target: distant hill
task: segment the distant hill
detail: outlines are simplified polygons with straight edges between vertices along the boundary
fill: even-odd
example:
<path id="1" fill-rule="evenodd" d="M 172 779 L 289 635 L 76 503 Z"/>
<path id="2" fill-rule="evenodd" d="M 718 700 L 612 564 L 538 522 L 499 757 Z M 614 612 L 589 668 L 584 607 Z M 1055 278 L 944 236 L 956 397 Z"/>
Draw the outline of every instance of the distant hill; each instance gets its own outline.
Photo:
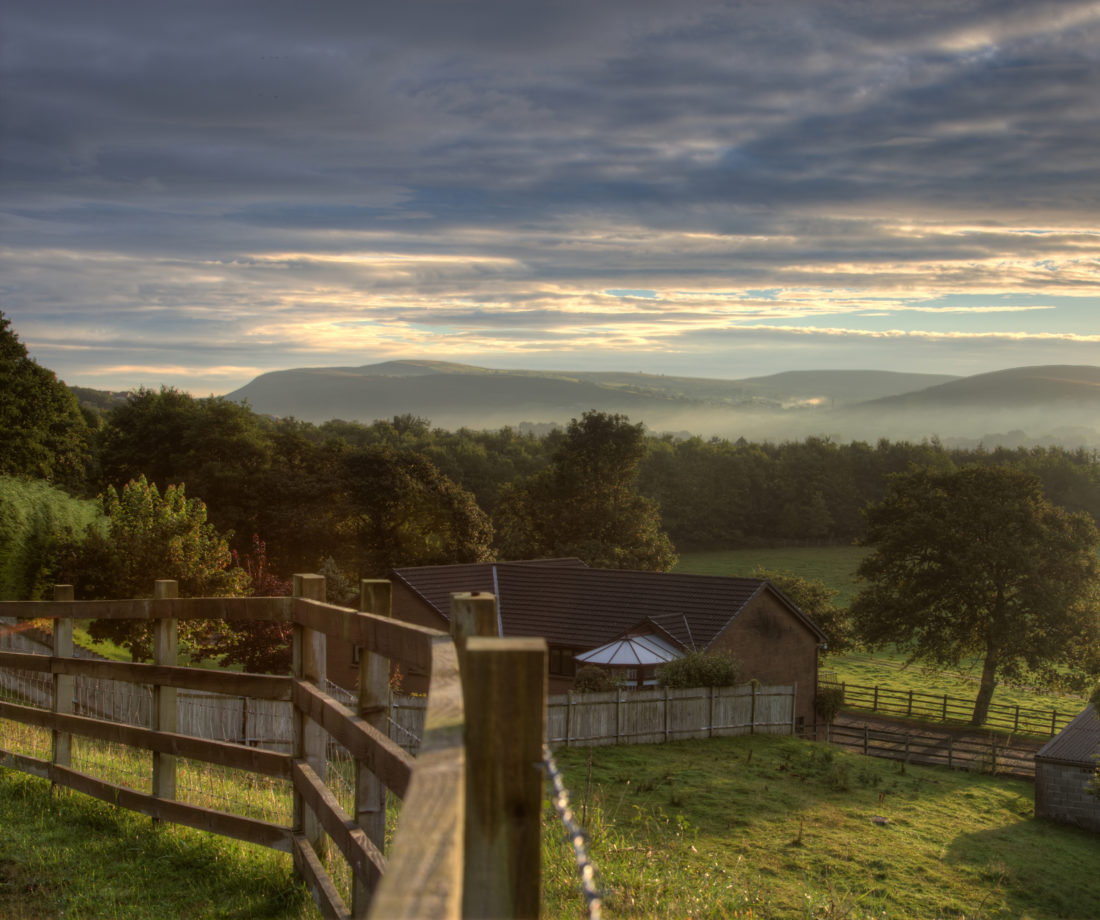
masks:
<path id="1" fill-rule="evenodd" d="M 661 431 L 686 427 L 682 422 L 702 413 L 719 414 L 732 410 L 754 414 L 778 412 L 793 405 L 833 406 L 867 398 L 892 395 L 954 379 L 943 375 L 906 374 L 872 371 L 821 371 L 784 374 L 741 381 L 615 372 L 497 370 L 435 361 L 394 361 L 360 367 L 306 368 L 267 373 L 228 395 L 229 400 L 245 401 L 258 412 L 319 422 L 335 418 L 368 422 L 407 413 L 423 416 L 441 427 L 498 427 L 525 421 L 564 423 L 588 409 L 623 413 Z"/>
<path id="2" fill-rule="evenodd" d="M 874 399 L 863 403 L 864 408 L 938 409 L 943 408 L 992 408 L 999 410 L 1047 405 L 1071 405 L 1078 404 L 1100 408 L 1100 367 L 1059 365 L 1016 368 L 956 379 L 916 391 Z"/>

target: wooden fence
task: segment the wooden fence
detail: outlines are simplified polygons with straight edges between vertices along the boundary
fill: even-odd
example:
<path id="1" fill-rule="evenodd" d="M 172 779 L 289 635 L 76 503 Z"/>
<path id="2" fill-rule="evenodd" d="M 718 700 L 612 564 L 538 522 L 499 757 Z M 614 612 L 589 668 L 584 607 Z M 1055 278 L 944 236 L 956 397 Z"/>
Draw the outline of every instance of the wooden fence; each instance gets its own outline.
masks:
<path id="1" fill-rule="evenodd" d="M 737 687 L 677 689 L 659 688 L 559 695 L 550 697 L 548 703 L 548 744 L 566 746 L 660 743 L 667 741 L 750 733 L 794 733 L 796 686 L 759 687 L 748 683 Z"/>
<path id="2" fill-rule="evenodd" d="M 820 687 L 839 687 L 843 695 L 843 708 L 931 721 L 962 723 L 969 724 L 973 713 L 974 701 L 951 696 L 890 688 L 878 685 L 868 686 L 844 682 L 830 683 L 822 681 Z M 1032 734 L 1046 736 L 1057 734 L 1080 711 L 1063 712 L 992 703 L 984 728 L 1003 729 L 1015 734 Z"/>
<path id="3" fill-rule="evenodd" d="M 175 582 L 157 581 L 153 600 L 73 602 L 71 587 L 59 586 L 53 602 L 0 602 L 0 617 L 54 620 L 52 655 L 0 651 L 0 669 L 40 673 L 52 684 L 49 710 L 25 701 L 0 701 L 0 717 L 52 732 L 49 760 L 0 748 L 0 766 L 17 769 L 149 816 L 287 851 L 326 918 L 386 917 L 537 916 L 541 895 L 539 850 L 547 654 L 545 641 L 471 638 L 460 643 L 444 633 L 389 619 L 390 583 L 365 580 L 359 612 L 326 603 L 322 576 L 295 575 L 293 598 L 177 598 Z M 293 666 L 291 676 L 241 674 L 176 666 L 179 619 L 265 620 L 293 625 Z M 178 730 L 177 706 L 179 691 L 209 691 L 253 700 L 284 701 L 294 708 L 289 753 L 191 736 Z M 293 820 L 287 826 L 176 800 L 177 757 L 289 781 L 293 790 Z M 136 664 L 74 658 L 72 622 L 92 617 L 150 620 L 154 633 L 155 664 Z M 151 793 L 106 781 L 72 768 L 73 735 L 132 746 L 152 753 Z M 390 661 L 431 674 L 417 758 L 387 737 Z M 83 677 L 150 687 L 148 727 L 73 713 L 74 680 Z M 358 698 L 348 707 L 325 692 L 326 638 L 361 646 Z M 345 809 L 325 782 L 326 748 L 335 742 L 350 753 L 354 766 L 353 804 Z M 451 612 L 454 623 L 495 623 L 495 597 L 455 595 Z M 326 870 L 321 855 L 334 847 L 351 871 L 349 906 Z M 390 853 L 384 852 L 387 789 L 404 800 Z"/>
<path id="4" fill-rule="evenodd" d="M 948 731 L 938 735 L 927 733 L 902 731 L 870 726 L 851 726 L 834 724 L 827 727 L 827 741 L 863 754 L 917 764 L 969 769 L 978 772 L 1006 775 L 1034 779 L 1034 752 L 1014 746 L 1008 740 L 995 734 L 983 738 L 973 737 L 957 737 Z"/>

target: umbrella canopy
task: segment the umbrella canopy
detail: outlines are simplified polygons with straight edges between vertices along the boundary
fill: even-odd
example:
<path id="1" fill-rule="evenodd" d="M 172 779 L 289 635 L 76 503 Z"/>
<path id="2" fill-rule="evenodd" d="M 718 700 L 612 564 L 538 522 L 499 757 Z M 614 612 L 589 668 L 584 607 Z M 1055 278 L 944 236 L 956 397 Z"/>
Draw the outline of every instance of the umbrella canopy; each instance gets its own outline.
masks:
<path id="1" fill-rule="evenodd" d="M 575 661 L 611 667 L 645 667 L 659 665 L 683 657 L 683 652 L 659 636 L 651 634 L 623 636 L 597 648 L 575 656 Z"/>

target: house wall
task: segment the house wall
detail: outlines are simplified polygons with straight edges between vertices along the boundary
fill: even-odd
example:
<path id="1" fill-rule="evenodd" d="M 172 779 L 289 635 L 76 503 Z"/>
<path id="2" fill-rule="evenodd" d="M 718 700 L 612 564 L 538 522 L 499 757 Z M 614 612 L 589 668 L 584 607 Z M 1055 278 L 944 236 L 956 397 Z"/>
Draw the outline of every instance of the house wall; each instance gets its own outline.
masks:
<path id="1" fill-rule="evenodd" d="M 766 685 L 796 684 L 795 717 L 807 731 L 815 722 L 815 704 L 817 681 L 817 638 L 780 600 L 766 590 L 752 600 L 712 643 L 707 651 L 726 651 L 741 664 L 738 682 L 756 680 Z"/>
<path id="2" fill-rule="evenodd" d="M 1094 769 L 1090 766 L 1061 764 L 1035 760 L 1035 816 L 1077 826 L 1100 833 L 1100 798 L 1089 793 Z"/>
<path id="3" fill-rule="evenodd" d="M 434 609 L 400 582 L 392 582 L 392 615 L 397 619 L 434 629 L 448 631 L 450 626 Z M 340 642 L 330 637 L 327 643 L 327 675 L 329 680 L 348 690 L 354 690 L 358 677 L 358 662 L 354 647 L 347 643 Z M 401 690 L 405 693 L 427 693 L 428 675 L 423 672 L 410 672 L 402 667 L 401 678 Z"/>

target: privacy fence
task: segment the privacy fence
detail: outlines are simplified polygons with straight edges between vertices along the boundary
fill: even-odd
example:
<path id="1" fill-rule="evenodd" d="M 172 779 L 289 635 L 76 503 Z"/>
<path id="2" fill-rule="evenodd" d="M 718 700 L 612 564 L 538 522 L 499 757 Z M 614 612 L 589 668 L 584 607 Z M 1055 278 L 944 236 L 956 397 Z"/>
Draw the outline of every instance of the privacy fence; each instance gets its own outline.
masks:
<path id="1" fill-rule="evenodd" d="M 748 684 L 734 687 L 680 689 L 659 688 L 559 695 L 549 697 L 547 727 L 549 744 L 562 746 L 583 746 L 652 743 L 750 733 L 794 733 L 796 687 Z"/>
<path id="2" fill-rule="evenodd" d="M 293 598 L 177 598 L 175 582 L 157 581 L 153 600 L 73 602 L 71 588 L 59 586 L 53 602 L 2 602 L 0 618 L 52 620 L 51 654 L 0 650 L 0 672 L 8 674 L 0 702 L 0 763 L 140 813 L 289 852 L 325 917 L 538 916 L 540 883 L 543 737 L 545 733 L 546 646 L 543 641 L 480 638 L 496 620 L 494 597 L 456 594 L 452 607 L 453 636 L 389 619 L 390 583 L 364 581 L 360 611 L 325 604 L 323 577 L 297 574 Z M 281 621 L 293 629 L 293 669 L 287 677 L 177 667 L 178 620 Z M 122 663 L 75 657 L 71 637 L 75 619 L 129 618 L 150 622 L 154 636 L 155 664 Z M 287 790 L 293 807 L 281 820 L 254 816 L 244 808 L 200 806 L 186 778 L 196 764 Z M 421 731 L 404 727 L 416 740 L 417 758 L 391 738 L 390 663 L 431 675 Z M 358 692 L 348 706 L 326 691 L 326 639 L 361 647 Z M 129 779 L 104 779 L 93 752 L 106 745 L 134 754 L 140 765 Z M 390 852 L 384 852 L 387 795 L 403 800 Z M 180 696 L 214 706 L 218 716 L 181 718 Z M 289 708 L 291 720 L 259 716 L 266 706 Z M 123 685 L 133 693 L 106 692 L 107 681 Z M 100 689 L 83 702 L 77 684 Z M 228 740 L 213 740 L 188 733 L 196 729 Z"/>

